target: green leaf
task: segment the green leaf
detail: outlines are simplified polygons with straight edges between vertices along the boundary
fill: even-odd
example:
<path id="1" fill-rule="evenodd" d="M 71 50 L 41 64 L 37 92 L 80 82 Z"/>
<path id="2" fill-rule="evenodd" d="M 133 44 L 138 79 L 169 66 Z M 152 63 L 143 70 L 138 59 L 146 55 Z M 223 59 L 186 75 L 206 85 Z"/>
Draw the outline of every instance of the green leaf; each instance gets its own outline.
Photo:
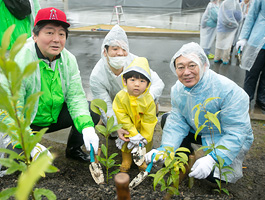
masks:
<path id="1" fill-rule="evenodd" d="M 201 111 L 201 107 L 199 106 L 197 109 L 196 114 L 195 112 L 194 122 L 197 129 L 198 129 L 199 121 L 199 115 Z"/>
<path id="2" fill-rule="evenodd" d="M 43 174 L 44 172 L 49 166 L 52 160 L 48 155 L 43 155 L 33 162 L 26 172 L 21 175 L 18 180 L 18 185 L 16 195 L 15 195 L 17 200 L 25 200 L 28 198 L 29 194 L 36 183 L 40 177 L 40 174 Z"/>
<path id="3" fill-rule="evenodd" d="M 207 104 L 211 101 L 215 99 L 222 99 L 219 97 L 211 97 L 207 99 L 203 102 L 204 107 L 206 107 Z"/>
<path id="4" fill-rule="evenodd" d="M 32 73 L 33 75 L 33 73 L 36 69 L 38 64 L 39 64 L 40 60 L 34 62 L 32 62 L 27 65 L 24 70 L 22 74 L 23 78 L 29 77 Z"/>
<path id="5" fill-rule="evenodd" d="M 107 105 L 105 101 L 101 99 L 94 99 L 93 101 L 92 99 L 90 106 L 92 111 L 100 115 L 101 115 L 101 113 L 99 109 L 99 108 L 102 109 L 106 114 L 107 112 Z"/>
<path id="6" fill-rule="evenodd" d="M 222 188 L 222 191 L 228 195 L 229 195 L 229 191 L 225 188 Z"/>
<path id="7" fill-rule="evenodd" d="M 105 145 L 103 143 L 101 146 L 101 149 L 105 157 L 107 157 L 107 149 Z"/>
<path id="8" fill-rule="evenodd" d="M 10 42 L 11 35 L 13 32 L 15 28 L 15 24 L 12 25 L 4 32 L 1 43 L 2 44 L 2 48 L 4 52 L 6 51 L 9 46 Z"/>
<path id="9" fill-rule="evenodd" d="M 187 161 L 188 159 L 188 158 L 187 154 L 183 153 L 177 153 L 177 155 Z"/>
<path id="10" fill-rule="evenodd" d="M 224 166 L 223 169 L 226 169 L 234 172 L 235 171 L 232 167 L 228 166 Z"/>
<path id="11" fill-rule="evenodd" d="M 48 198 L 48 200 L 56 200 L 56 196 L 52 191 L 45 189 L 40 188 L 36 188 L 33 193 L 34 196 L 36 200 L 41 200 L 42 198 L 42 196 L 44 196 Z"/>
<path id="12" fill-rule="evenodd" d="M 114 118 L 112 115 L 107 121 L 107 130 L 109 133 L 111 129 L 113 126 L 114 122 Z"/>
<path id="13" fill-rule="evenodd" d="M 215 179 L 216 182 L 219 188 L 221 188 L 221 182 L 217 179 Z"/>
<path id="14" fill-rule="evenodd" d="M 109 131 L 109 133 L 111 133 L 116 131 L 122 128 L 122 124 L 120 124 L 113 126 Z"/>
<path id="15" fill-rule="evenodd" d="M 11 149 L 0 148 L 0 152 L 2 152 L 8 154 L 9 154 L 9 158 L 4 158 L 7 159 L 11 159 L 9 160 L 18 159 L 19 158 L 19 154 L 14 151 L 10 150 Z"/>
<path id="16" fill-rule="evenodd" d="M 206 113 L 207 117 L 208 120 L 209 118 L 209 122 L 210 121 L 216 126 L 220 133 L 221 133 L 221 129 L 219 119 L 217 118 L 217 114 L 221 111 L 219 111 L 214 114 L 207 111 L 207 115 Z"/>
<path id="17" fill-rule="evenodd" d="M 216 156 L 220 167 L 222 168 L 224 164 L 224 160 L 221 156 L 217 155 Z"/>
<path id="18" fill-rule="evenodd" d="M 44 171 L 47 173 L 52 173 L 59 172 L 59 169 L 56 167 L 52 165 L 49 165 L 47 169 Z"/>
<path id="19" fill-rule="evenodd" d="M 27 168 L 26 164 L 22 162 L 18 163 L 17 162 L 13 162 L 13 164 L 7 169 L 6 174 L 11 174 L 17 171 L 25 172 L 27 169 Z"/>
<path id="20" fill-rule="evenodd" d="M 219 145 L 214 148 L 219 149 L 221 149 L 230 151 L 230 150 L 226 148 L 226 147 L 222 145 Z"/>
<path id="21" fill-rule="evenodd" d="M 106 137 L 107 135 L 107 128 L 106 130 L 105 126 L 101 125 L 96 125 L 96 130 Z"/>
<path id="22" fill-rule="evenodd" d="M 190 150 L 189 149 L 184 147 L 181 147 L 177 149 L 176 152 L 180 152 L 178 151 L 185 152 L 189 152 L 190 154 Z"/>
<path id="23" fill-rule="evenodd" d="M 110 155 L 109 158 L 110 159 L 112 159 L 118 155 L 118 153 L 114 153 Z"/>
<path id="24" fill-rule="evenodd" d="M 113 171 L 108 175 L 112 176 L 110 175 L 114 175 L 118 173 L 119 173 L 120 169 L 117 169 Z"/>
<path id="25" fill-rule="evenodd" d="M 10 198 L 12 196 L 14 196 L 17 188 L 13 187 L 14 188 L 9 188 L 4 190 L 1 192 L 0 193 L 0 199 L 2 200 L 6 200 Z"/>
<path id="26" fill-rule="evenodd" d="M 204 125 L 202 125 L 197 129 L 194 137 L 195 137 L 195 141 L 196 140 L 198 135 L 203 128 L 207 126 L 203 124 Z"/>
<path id="27" fill-rule="evenodd" d="M 25 34 L 21 34 L 16 40 L 12 46 L 10 51 L 9 58 L 10 60 L 14 60 L 14 59 L 16 55 L 21 49 L 24 45 L 26 43 L 27 37 L 28 36 L 26 32 Z"/>

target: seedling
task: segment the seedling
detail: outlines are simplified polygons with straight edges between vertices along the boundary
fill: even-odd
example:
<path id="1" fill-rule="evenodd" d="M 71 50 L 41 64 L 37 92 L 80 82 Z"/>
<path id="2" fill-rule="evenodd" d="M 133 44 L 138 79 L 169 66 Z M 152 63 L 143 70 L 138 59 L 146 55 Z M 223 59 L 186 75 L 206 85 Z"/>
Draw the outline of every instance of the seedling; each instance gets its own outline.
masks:
<path id="1" fill-rule="evenodd" d="M 108 155 L 108 149 L 109 151 L 108 144 L 108 139 L 111 133 L 116 131 L 122 127 L 122 125 L 115 125 L 114 127 L 114 118 L 112 115 L 111 117 L 107 117 L 107 123 L 106 127 L 102 125 L 96 125 L 96 130 L 102 134 L 105 137 L 106 141 L 106 147 L 103 143 L 101 146 L 102 151 L 105 157 L 105 158 L 98 156 L 97 157 L 100 163 L 106 167 L 106 181 L 108 185 L 108 180 L 112 178 L 112 175 L 114 175 L 118 173 L 119 171 L 119 169 L 117 169 L 109 173 L 109 169 L 113 167 L 119 166 L 121 165 L 114 163 L 117 162 L 113 159 L 118 155 L 118 153 L 114 153 L 109 156 Z M 106 115 L 107 111 L 107 105 L 105 101 L 100 99 L 95 99 L 91 101 L 91 110 L 96 113 L 100 115 L 101 115 L 101 111 L 105 113 Z"/>
<path id="2" fill-rule="evenodd" d="M 17 183 L 17 187 L 9 188 L 1 191 L 0 196 L 1 200 L 9 199 L 12 195 L 18 200 L 26 200 L 30 195 L 33 200 L 42 199 L 42 196 L 46 196 L 50 200 L 56 199 L 55 195 L 52 191 L 44 189 L 34 188 L 34 187 L 41 176 L 45 176 L 45 172 L 49 172 L 49 173 L 58 171 L 58 169 L 51 165 L 53 159 L 48 156 L 46 152 L 41 153 L 37 159 L 31 159 L 30 156 L 31 151 L 42 138 L 47 129 L 43 129 L 32 136 L 32 132 L 28 128 L 31 123 L 31 119 L 30 118 L 37 100 L 41 93 L 36 93 L 29 96 L 25 105 L 21 105 L 19 101 L 19 94 L 23 79 L 31 75 L 36 69 L 38 62 L 39 61 L 28 64 L 22 72 L 18 65 L 14 60 L 16 55 L 26 42 L 27 34 L 24 34 L 18 37 L 16 41 L 11 48 L 10 52 L 6 51 L 10 43 L 10 37 L 16 25 L 12 25 L 4 33 L 2 41 L 2 47 L 0 47 L 0 77 L 1 81 L 0 86 L 0 115 L 5 116 L 0 123 L 0 133 L 10 136 L 13 146 L 18 144 L 22 147 L 23 154 L 17 154 L 16 152 L 3 148 L 0 149 L 0 151 L 9 155 L 9 158 L 0 158 L 0 163 L 7 168 L 6 174 L 11 174 L 17 171 L 21 172 Z"/>
<path id="3" fill-rule="evenodd" d="M 225 188 L 222 188 L 221 181 L 222 175 L 225 179 L 227 185 L 227 175 L 233 173 L 231 172 L 235 170 L 232 167 L 228 166 L 224 166 L 224 159 L 217 154 L 217 149 L 230 151 L 225 146 L 221 145 L 216 146 L 216 145 L 213 138 L 214 138 L 214 131 L 213 126 L 215 126 L 218 130 L 221 135 L 221 126 L 219 120 L 216 116 L 222 111 L 218 111 L 214 114 L 206 110 L 206 105 L 211 101 L 215 99 L 220 99 L 220 97 L 212 97 L 207 99 L 203 102 L 203 104 L 200 103 L 195 106 L 194 105 L 193 111 L 196 107 L 198 109 L 197 110 L 195 114 L 194 122 L 197 129 L 196 133 L 195 134 L 195 140 L 196 140 L 199 133 L 206 127 L 209 129 L 211 136 L 211 140 L 212 142 L 210 146 L 202 146 L 202 147 L 198 149 L 198 151 L 202 149 L 208 149 L 205 151 L 205 155 L 209 154 L 210 152 L 214 151 L 215 154 L 217 158 L 217 161 L 213 167 L 213 171 L 214 170 L 216 166 L 218 168 L 220 173 L 219 180 L 217 179 L 215 180 L 217 184 L 219 189 L 215 189 L 213 190 L 219 192 L 220 195 L 222 191 L 229 195 L 229 191 Z M 202 111 L 206 114 L 204 116 L 206 120 L 204 122 L 200 127 L 199 124 L 199 116 Z M 222 170 L 228 170 L 223 172 L 222 171 Z"/>
<path id="4" fill-rule="evenodd" d="M 165 151 L 159 151 L 156 156 L 155 158 L 157 161 L 159 157 L 163 154 L 164 163 L 165 167 L 162 168 L 154 174 L 152 174 L 148 175 L 154 178 L 153 184 L 154 188 L 154 191 L 158 183 L 159 184 L 161 185 L 161 191 L 162 191 L 166 190 L 169 196 L 175 195 L 179 195 L 179 183 L 180 173 L 186 174 L 186 166 L 188 166 L 188 156 L 183 152 L 190 152 L 188 148 L 181 147 L 174 151 L 174 147 L 167 147 L 169 146 L 165 147 Z M 168 178 L 165 180 L 167 174 L 168 174 Z"/>

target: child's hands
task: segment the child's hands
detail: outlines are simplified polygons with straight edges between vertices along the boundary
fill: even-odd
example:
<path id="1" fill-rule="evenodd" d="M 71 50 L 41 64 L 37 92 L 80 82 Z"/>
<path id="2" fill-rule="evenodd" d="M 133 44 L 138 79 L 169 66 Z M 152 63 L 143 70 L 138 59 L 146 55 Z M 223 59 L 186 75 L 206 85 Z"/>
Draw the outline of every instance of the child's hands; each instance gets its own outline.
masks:
<path id="1" fill-rule="evenodd" d="M 121 139 L 119 138 L 115 140 L 116 146 L 118 149 L 121 149 L 123 145 L 123 144 L 126 142 Z"/>
<path id="2" fill-rule="evenodd" d="M 142 144 L 142 148 L 143 147 L 147 144 L 147 140 L 139 133 L 140 134 L 135 135 L 137 136 L 129 137 L 130 141 L 127 146 L 128 149 L 133 149 L 132 152 L 132 153 L 136 152 L 138 148 L 140 143 Z"/>

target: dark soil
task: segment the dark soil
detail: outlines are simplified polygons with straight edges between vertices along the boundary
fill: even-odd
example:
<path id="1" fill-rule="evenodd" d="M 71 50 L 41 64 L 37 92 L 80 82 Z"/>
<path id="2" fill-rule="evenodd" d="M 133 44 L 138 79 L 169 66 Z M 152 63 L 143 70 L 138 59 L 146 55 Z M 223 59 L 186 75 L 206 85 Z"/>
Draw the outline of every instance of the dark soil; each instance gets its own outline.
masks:
<path id="1" fill-rule="evenodd" d="M 259 121 L 252 121 L 252 126 L 254 133 L 254 142 L 243 164 L 243 170 L 244 176 L 235 184 L 222 185 L 230 192 L 229 196 L 225 194 L 220 195 L 211 191 L 215 188 L 217 188 L 216 184 L 211 183 L 206 180 L 195 180 L 193 188 L 189 189 L 188 186 L 188 180 L 186 179 L 182 182 L 179 189 L 180 195 L 178 196 L 173 196 L 172 199 L 197 200 L 229 199 L 250 200 L 265 199 L 265 178 L 264 180 L 265 170 L 264 162 L 265 156 L 265 122 Z M 53 164 L 60 169 L 59 173 L 47 174 L 45 178 L 41 178 L 35 187 L 52 190 L 56 194 L 57 199 L 64 200 L 103 199 L 101 200 L 117 199 L 114 179 L 110 179 L 109 184 L 97 185 L 94 181 L 89 170 L 89 163 L 81 163 L 77 161 L 65 158 L 65 151 L 66 145 L 43 139 L 42 144 L 46 146 L 51 146 L 51 152 L 55 153 L 57 156 Z M 159 186 L 155 192 L 153 188 L 152 177 L 147 177 L 140 185 L 130 191 L 131 199 L 137 200 L 140 199 L 162 199 L 166 192 L 160 192 Z M 19 174 L 7 175 L 0 179 L 0 190 L 15 186 L 18 175 Z M 134 165 L 133 165 L 129 174 L 131 181 L 139 172 L 138 168 Z M 114 140 L 110 140 L 110 153 L 118 152 L 117 151 Z M 160 140 L 161 134 L 161 129 L 158 125 L 155 132 L 155 136 L 157 140 Z M 155 173 L 161 166 L 153 166 L 151 173 Z M 117 157 L 117 163 L 121 163 L 121 156 L 120 153 Z M 101 137 L 101 142 L 104 142 L 104 138 Z M 103 167 L 104 172 L 105 174 L 105 168 Z"/>

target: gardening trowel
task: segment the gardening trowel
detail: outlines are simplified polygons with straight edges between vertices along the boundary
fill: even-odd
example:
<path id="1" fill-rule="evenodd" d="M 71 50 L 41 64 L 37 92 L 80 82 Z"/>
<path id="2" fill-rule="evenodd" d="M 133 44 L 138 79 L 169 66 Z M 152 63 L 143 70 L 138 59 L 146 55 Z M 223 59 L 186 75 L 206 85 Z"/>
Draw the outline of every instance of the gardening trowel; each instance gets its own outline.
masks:
<path id="1" fill-rule="evenodd" d="M 89 165 L 89 169 L 94 180 L 97 184 L 103 184 L 104 182 L 104 177 L 101 165 L 100 166 L 100 162 L 99 164 L 97 160 L 95 163 L 95 159 L 94 150 L 92 144 L 90 144 L 91 149 L 90 154 L 90 160 L 91 164 Z"/>
<path id="2" fill-rule="evenodd" d="M 141 146 L 143 145 L 140 143 L 139 142 L 139 147 L 137 151 L 138 152 L 133 153 L 133 159 L 134 163 L 138 166 L 141 166 L 143 164 L 144 160 L 144 156 L 146 153 L 146 148 Z"/>
<path id="3" fill-rule="evenodd" d="M 156 154 L 154 154 L 156 153 L 152 154 L 151 162 L 148 165 L 145 171 L 141 171 L 131 182 L 129 185 L 129 188 L 132 189 L 137 186 L 147 177 L 151 170 L 153 165 L 153 159 L 154 159 Z"/>
<path id="4" fill-rule="evenodd" d="M 237 53 L 237 57 L 239 62 L 239 66 L 241 66 L 241 64 L 242 52 L 240 46 Z"/>

